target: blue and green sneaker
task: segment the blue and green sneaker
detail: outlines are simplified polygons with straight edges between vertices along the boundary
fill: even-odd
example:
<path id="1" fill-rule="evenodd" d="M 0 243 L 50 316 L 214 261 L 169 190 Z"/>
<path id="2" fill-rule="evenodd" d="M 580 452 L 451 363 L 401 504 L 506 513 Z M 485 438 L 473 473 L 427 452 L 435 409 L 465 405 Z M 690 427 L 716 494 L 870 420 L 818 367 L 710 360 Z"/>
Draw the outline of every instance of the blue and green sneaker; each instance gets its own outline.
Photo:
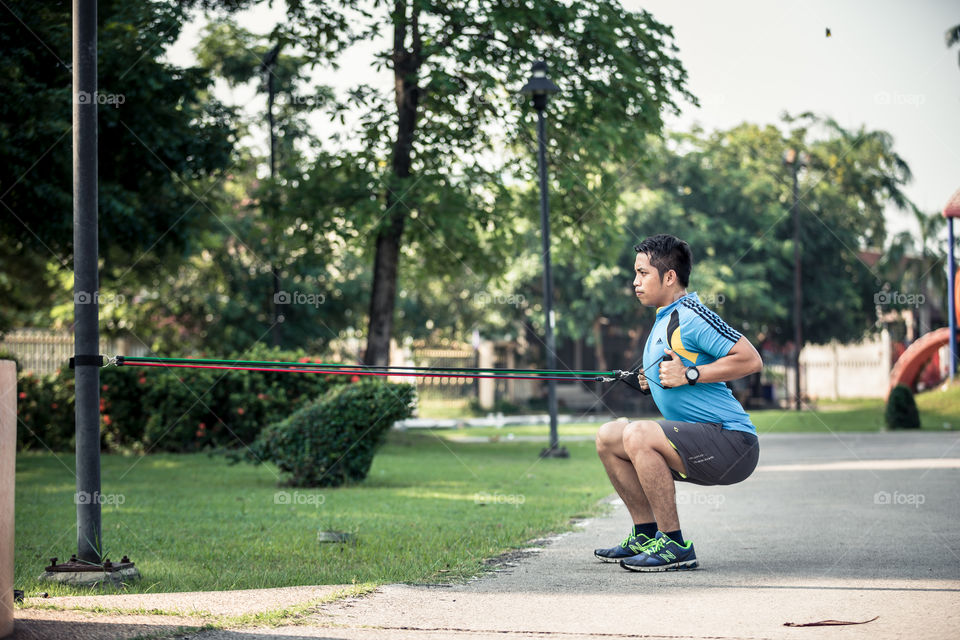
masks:
<path id="1" fill-rule="evenodd" d="M 641 572 L 654 572 L 695 569 L 698 565 L 692 542 L 688 541 L 682 545 L 671 539 L 664 533 L 658 531 L 655 538 L 648 544 L 644 546 L 642 553 L 620 561 L 620 566 L 625 569 Z"/>
<path id="2" fill-rule="evenodd" d="M 643 534 L 634 534 L 632 531 L 620 544 L 614 547 L 603 549 L 595 549 L 594 554 L 599 559 L 604 562 L 616 562 L 634 556 L 643 552 L 646 545 L 651 544 L 655 539 Z"/>

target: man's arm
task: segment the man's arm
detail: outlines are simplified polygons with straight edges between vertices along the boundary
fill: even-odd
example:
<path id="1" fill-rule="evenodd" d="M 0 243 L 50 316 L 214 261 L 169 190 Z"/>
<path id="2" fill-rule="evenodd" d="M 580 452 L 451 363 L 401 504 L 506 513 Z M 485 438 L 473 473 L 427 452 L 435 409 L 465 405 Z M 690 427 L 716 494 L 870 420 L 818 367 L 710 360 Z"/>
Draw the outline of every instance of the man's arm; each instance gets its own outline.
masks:
<path id="1" fill-rule="evenodd" d="M 738 379 L 762 370 L 763 362 L 755 347 L 742 335 L 726 355 L 709 364 L 696 366 L 700 373 L 698 383 L 724 382 Z M 661 383 L 667 387 L 675 387 L 687 385 L 685 374 L 686 367 L 675 353 L 668 348 L 663 351 L 672 356 L 672 360 L 661 363 L 660 368 L 660 375 Z"/>

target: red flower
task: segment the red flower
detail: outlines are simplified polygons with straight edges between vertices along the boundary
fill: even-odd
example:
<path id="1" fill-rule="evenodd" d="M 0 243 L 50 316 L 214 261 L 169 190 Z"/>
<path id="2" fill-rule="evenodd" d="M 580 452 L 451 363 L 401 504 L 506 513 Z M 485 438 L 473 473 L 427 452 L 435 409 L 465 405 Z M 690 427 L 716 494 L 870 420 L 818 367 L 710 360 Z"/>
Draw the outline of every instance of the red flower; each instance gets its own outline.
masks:
<path id="1" fill-rule="evenodd" d="M 236 411 L 238 415 L 244 415 L 245 411 L 243 408 L 237 408 L 237 410 Z"/>
<path id="2" fill-rule="evenodd" d="M 102 391 L 108 391 L 109 387 L 109 386 L 105 384 L 103 385 L 102 386 Z"/>
<path id="3" fill-rule="evenodd" d="M 142 376 L 138 379 L 138 383 L 141 384 L 141 385 L 145 383 L 146 381 L 145 377 Z"/>
<path id="4" fill-rule="evenodd" d="M 198 428 L 201 432 L 202 431 L 207 428 L 206 427 L 205 423 L 202 422 L 198 424 Z"/>
<path id="5" fill-rule="evenodd" d="M 58 405 L 55 401 L 54 403 L 50 403 L 52 404 L 50 405 L 52 409 L 57 409 L 58 407 Z"/>
<path id="6" fill-rule="evenodd" d="M 353 375 L 350 380 L 353 383 L 359 382 L 360 379 L 358 375 Z"/>
<path id="7" fill-rule="evenodd" d="M 266 398 L 266 395 L 262 393 L 258 393 L 256 397 L 260 400 L 262 400 Z"/>
<path id="8" fill-rule="evenodd" d="M 25 399 L 27 395 L 26 392 L 21 391 L 18 395 L 20 399 Z"/>
<path id="9" fill-rule="evenodd" d="M 105 425 L 109 425 L 113 422 L 112 421 L 109 415 L 103 415 L 102 418 L 103 418 L 103 422 Z"/>
<path id="10" fill-rule="evenodd" d="M 196 435 L 197 438 L 201 438 L 204 436 L 204 432 L 200 430 L 198 430 L 195 435 Z"/>

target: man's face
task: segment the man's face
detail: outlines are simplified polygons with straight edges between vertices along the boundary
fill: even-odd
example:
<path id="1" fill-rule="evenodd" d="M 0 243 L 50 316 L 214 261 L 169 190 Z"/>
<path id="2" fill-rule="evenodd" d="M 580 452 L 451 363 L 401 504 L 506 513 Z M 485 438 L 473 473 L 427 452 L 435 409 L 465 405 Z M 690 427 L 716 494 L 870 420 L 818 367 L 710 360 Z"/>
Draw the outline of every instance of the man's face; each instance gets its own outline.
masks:
<path id="1" fill-rule="evenodd" d="M 633 283 L 635 294 L 639 301 L 646 306 L 663 306 L 663 300 L 668 294 L 663 285 L 658 269 L 650 264 L 647 254 L 638 252 L 635 263 L 635 278 Z"/>

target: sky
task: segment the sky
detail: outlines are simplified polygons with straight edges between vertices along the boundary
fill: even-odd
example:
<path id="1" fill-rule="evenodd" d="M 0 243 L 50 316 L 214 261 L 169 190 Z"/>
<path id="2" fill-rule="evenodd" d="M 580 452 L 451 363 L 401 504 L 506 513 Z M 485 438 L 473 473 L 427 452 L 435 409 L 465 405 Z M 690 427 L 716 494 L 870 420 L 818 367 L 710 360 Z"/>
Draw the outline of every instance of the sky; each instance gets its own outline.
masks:
<path id="1" fill-rule="evenodd" d="M 649 11 L 658 21 L 673 27 L 678 56 L 688 73 L 688 89 L 700 99 L 700 108 L 682 103 L 683 113 L 666 121 L 670 130 L 688 130 L 695 122 L 707 130 L 732 127 L 742 122 L 777 123 L 784 110 L 794 114 L 810 111 L 835 118 L 842 127 L 888 131 L 894 138 L 894 148 L 910 165 L 914 178 L 904 191 L 926 213 L 940 212 L 952 193 L 960 187 L 960 45 L 947 50 L 944 32 L 960 22 L 960 2 L 941 0 L 817 0 L 793 3 L 758 0 L 622 0 L 624 8 Z M 366 42 L 349 51 L 338 72 L 327 72 L 317 80 L 341 90 L 360 82 L 388 88 L 393 84 L 390 71 L 375 72 L 370 65 L 372 52 L 388 42 Z M 194 64 L 192 51 L 205 20 L 199 15 L 166 56 L 176 65 Z M 284 17 L 279 1 L 272 10 L 262 6 L 239 15 L 240 24 L 263 34 Z M 230 104 L 248 104 L 253 113 L 265 107 L 251 89 L 231 90 L 220 84 L 216 93 Z M 915 228 L 908 214 L 891 209 L 887 213 L 889 233 Z M 318 118 L 312 121 L 322 138 L 326 124 Z"/>

